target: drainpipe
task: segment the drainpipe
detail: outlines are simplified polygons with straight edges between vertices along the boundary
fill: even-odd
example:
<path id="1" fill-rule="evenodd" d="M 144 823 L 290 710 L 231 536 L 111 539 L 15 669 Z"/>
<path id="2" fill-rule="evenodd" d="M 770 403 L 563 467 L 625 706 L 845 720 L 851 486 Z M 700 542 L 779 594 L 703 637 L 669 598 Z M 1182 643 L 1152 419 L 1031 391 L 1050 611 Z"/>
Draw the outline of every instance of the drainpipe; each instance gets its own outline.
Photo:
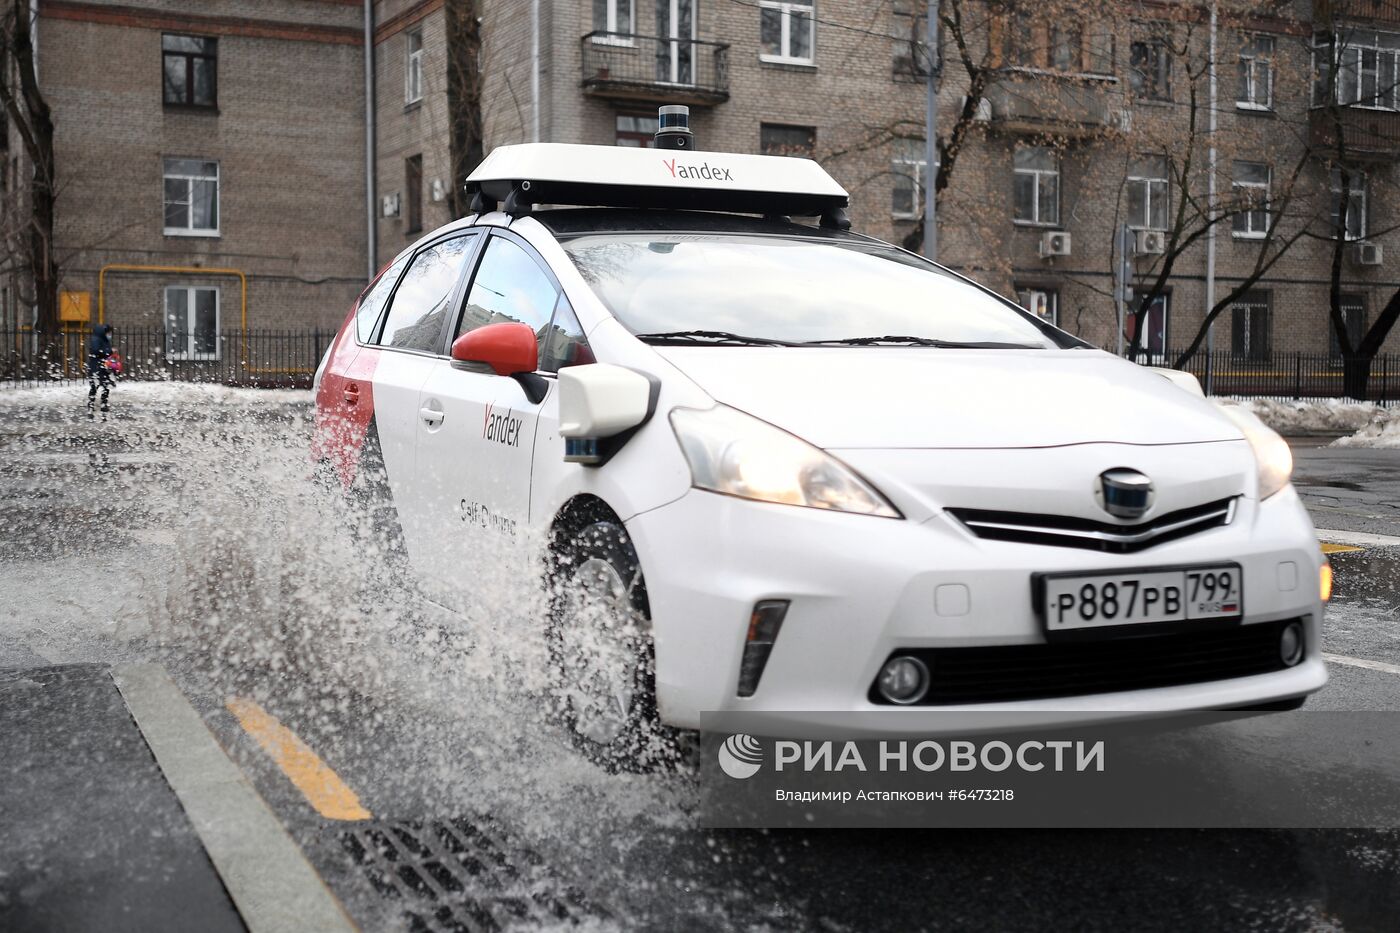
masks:
<path id="1" fill-rule="evenodd" d="M 1216 250 L 1216 228 L 1215 219 L 1217 188 L 1217 145 L 1216 138 L 1218 105 L 1217 50 L 1218 1 L 1212 0 L 1210 12 L 1209 61 L 1209 130 L 1210 142 L 1208 154 L 1208 220 L 1212 221 L 1207 233 L 1206 254 L 1206 285 L 1205 306 L 1208 315 L 1215 305 Z M 1214 321 L 1207 329 L 1207 360 L 1204 390 L 1208 396 L 1213 393 L 1213 376 Z"/>
<path id="2" fill-rule="evenodd" d="M 376 134 L 374 24 L 373 0 L 364 0 L 364 49 L 365 145 L 366 221 L 368 281 L 373 279 L 377 272 L 377 197 L 376 174 Z"/>
<path id="3" fill-rule="evenodd" d="M 540 62 L 540 0 L 532 0 L 531 11 L 531 79 L 532 121 L 531 138 L 532 142 L 539 142 L 541 138 Z"/>

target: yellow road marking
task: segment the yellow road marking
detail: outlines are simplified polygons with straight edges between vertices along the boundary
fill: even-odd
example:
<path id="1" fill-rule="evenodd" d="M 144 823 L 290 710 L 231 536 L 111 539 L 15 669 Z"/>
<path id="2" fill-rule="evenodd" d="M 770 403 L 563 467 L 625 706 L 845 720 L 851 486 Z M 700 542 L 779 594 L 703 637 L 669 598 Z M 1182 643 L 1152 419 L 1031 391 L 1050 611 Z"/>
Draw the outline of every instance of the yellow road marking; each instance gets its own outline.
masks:
<path id="1" fill-rule="evenodd" d="M 227 700 L 226 707 L 238 720 L 243 729 L 255 739 L 306 798 L 316 811 L 328 819 L 352 821 L 370 819 L 373 815 L 362 806 L 356 794 L 296 735 L 251 699 L 234 697 Z"/>
<path id="2" fill-rule="evenodd" d="M 1363 551 L 1364 549 L 1360 547 L 1349 545 L 1326 543 L 1320 545 L 1321 553 L 1328 554 Z"/>

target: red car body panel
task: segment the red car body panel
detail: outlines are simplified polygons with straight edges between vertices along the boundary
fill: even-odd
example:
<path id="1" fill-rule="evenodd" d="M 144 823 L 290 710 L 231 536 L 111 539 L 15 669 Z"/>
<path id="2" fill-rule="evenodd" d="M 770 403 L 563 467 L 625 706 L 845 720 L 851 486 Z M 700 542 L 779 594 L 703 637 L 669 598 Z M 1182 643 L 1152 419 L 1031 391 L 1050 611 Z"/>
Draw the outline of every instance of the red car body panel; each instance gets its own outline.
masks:
<path id="1" fill-rule="evenodd" d="M 380 353 L 379 349 L 359 346 L 354 335 L 355 309 L 351 310 L 333 345 L 317 391 L 315 403 L 315 424 L 311 449 L 313 461 L 329 463 L 346 490 L 353 484 L 366 437 L 374 414 L 373 377 Z"/>

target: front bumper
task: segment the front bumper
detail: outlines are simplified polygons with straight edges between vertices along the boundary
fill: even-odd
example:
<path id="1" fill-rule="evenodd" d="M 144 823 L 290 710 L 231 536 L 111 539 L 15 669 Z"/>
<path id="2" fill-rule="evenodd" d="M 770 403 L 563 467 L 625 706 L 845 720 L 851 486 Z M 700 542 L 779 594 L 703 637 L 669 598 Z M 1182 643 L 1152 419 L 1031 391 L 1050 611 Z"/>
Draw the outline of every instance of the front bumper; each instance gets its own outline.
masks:
<path id="1" fill-rule="evenodd" d="M 1322 559 L 1312 525 L 1291 487 L 1262 503 L 1242 498 L 1232 524 L 1127 555 L 979 539 L 943 512 L 918 523 L 755 502 L 694 490 L 677 501 L 627 521 L 644 571 L 654 628 L 658 705 L 665 722 L 697 729 L 702 711 L 742 711 L 755 715 L 755 727 L 807 731 L 831 725 L 851 734 L 851 714 L 857 712 L 860 734 L 935 733 L 949 721 L 948 711 L 997 711 L 1025 716 L 1025 724 L 1046 725 L 1046 712 L 1063 712 L 1067 721 L 1106 720 L 1164 712 L 1256 705 L 1312 693 L 1327 681 L 1318 638 L 1323 610 L 1316 583 Z M 1294 618 L 1305 620 L 1305 661 L 1292 668 L 1251 676 L 1145 689 L 985 704 L 893 707 L 871 703 L 867 695 L 880 667 L 895 649 L 1042 644 L 1043 627 L 1031 604 L 1031 575 L 1038 572 L 1111 572 L 1120 568 L 1208 563 L 1231 560 L 1243 567 L 1245 625 Z M 767 599 L 790 600 L 789 612 L 754 696 L 740 699 L 735 692 L 746 631 L 754 603 Z"/>

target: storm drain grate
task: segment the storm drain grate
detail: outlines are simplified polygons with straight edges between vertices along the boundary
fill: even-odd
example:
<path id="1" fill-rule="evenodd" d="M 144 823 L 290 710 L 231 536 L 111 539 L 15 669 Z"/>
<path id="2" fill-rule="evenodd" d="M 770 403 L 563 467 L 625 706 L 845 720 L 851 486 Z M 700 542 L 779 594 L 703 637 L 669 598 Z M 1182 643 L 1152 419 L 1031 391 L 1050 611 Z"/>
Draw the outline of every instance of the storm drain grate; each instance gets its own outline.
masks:
<path id="1" fill-rule="evenodd" d="M 575 923 L 607 916 L 588 901 L 577 887 L 560 882 L 536 852 L 514 844 L 491 818 L 458 818 L 440 821 L 379 821 L 363 823 L 341 835 L 341 842 L 381 896 L 401 902 L 412 931 L 488 931 L 541 923 Z"/>

